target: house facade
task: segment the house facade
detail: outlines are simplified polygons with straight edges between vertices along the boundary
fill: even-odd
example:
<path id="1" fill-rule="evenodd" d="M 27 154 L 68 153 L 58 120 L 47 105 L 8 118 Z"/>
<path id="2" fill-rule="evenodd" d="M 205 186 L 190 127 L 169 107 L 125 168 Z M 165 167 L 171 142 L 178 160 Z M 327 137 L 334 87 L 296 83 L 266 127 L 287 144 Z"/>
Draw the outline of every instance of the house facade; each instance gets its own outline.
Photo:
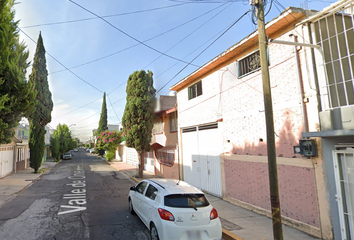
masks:
<path id="1" fill-rule="evenodd" d="M 351 171 L 353 162 L 353 112 L 351 106 L 353 98 L 353 55 L 351 51 L 353 45 L 353 12 L 352 1 L 341 1 L 318 13 L 290 7 L 266 25 L 266 36 L 275 40 L 267 46 L 272 97 L 280 199 L 283 222 L 310 234 L 325 239 L 354 239 L 342 237 L 346 234 L 353 234 L 353 208 L 349 209 L 345 206 L 354 206 L 352 194 L 353 184 Z M 257 30 L 170 88 L 177 92 L 179 146 L 184 180 L 200 188 L 248 209 L 270 216 L 270 205 L 265 115 L 258 46 Z M 313 148 L 311 154 L 295 152 L 296 146 L 310 142 Z M 338 196 L 341 184 L 345 186 L 342 195 Z M 340 112 L 338 119 L 334 119 L 335 112 Z M 345 46 L 343 50 L 339 45 Z"/>
<path id="2" fill-rule="evenodd" d="M 179 159 L 177 125 L 177 113 L 176 96 L 159 96 L 157 99 L 157 105 L 155 111 L 156 117 L 154 121 L 154 126 L 152 131 L 151 148 L 151 152 L 145 152 L 144 161 L 144 170 L 165 178 L 180 179 L 182 171 L 180 167 Z M 116 159 L 137 166 L 139 165 L 139 159 L 137 151 L 133 148 L 126 147 L 125 142 L 122 142 L 116 152 Z"/>
<path id="3" fill-rule="evenodd" d="M 353 28 L 354 24 L 354 1 L 339 1 L 303 22 L 310 30 L 311 34 L 309 40 L 313 44 L 321 46 L 319 50 L 313 50 L 315 57 L 317 71 L 318 99 L 318 108 L 320 123 L 320 127 L 319 131 L 310 131 L 301 133 L 303 138 L 316 139 L 320 144 L 322 159 L 324 166 L 327 185 L 331 219 L 333 230 L 334 239 L 354 239 L 354 131 L 354 32 Z"/>
<path id="4" fill-rule="evenodd" d="M 16 165 L 15 170 L 16 172 L 27 168 L 30 166 L 30 152 L 28 144 L 29 134 L 29 125 L 27 124 L 19 124 L 19 126 L 15 128 L 15 134 L 16 138 L 20 140 L 21 142 L 17 144 L 17 154 Z"/>
<path id="5" fill-rule="evenodd" d="M 152 134 L 151 147 L 151 152 L 147 154 L 151 157 L 146 160 L 152 159 L 150 160 L 154 162 L 154 174 L 166 178 L 179 179 L 181 171 L 180 167 L 178 154 L 177 123 L 177 113 L 176 96 L 159 96 L 157 101 L 156 118 L 154 122 L 154 126 Z"/>
<path id="6" fill-rule="evenodd" d="M 13 173 L 16 168 L 17 150 L 17 144 L 21 142 L 20 140 L 15 137 L 13 137 L 12 142 L 8 144 L 1 144 L 0 147 L 0 178 L 1 178 Z"/>

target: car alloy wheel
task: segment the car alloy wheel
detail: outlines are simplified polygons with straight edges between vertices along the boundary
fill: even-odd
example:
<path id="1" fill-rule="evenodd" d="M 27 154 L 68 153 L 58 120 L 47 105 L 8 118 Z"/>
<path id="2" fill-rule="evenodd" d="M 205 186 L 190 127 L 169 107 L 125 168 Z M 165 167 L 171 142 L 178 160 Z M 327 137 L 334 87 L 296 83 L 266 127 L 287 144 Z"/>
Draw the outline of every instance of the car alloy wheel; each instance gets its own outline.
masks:
<path id="1" fill-rule="evenodd" d="M 154 224 L 152 223 L 150 230 L 150 234 L 151 240 L 159 240 L 159 238 L 157 230 Z"/>

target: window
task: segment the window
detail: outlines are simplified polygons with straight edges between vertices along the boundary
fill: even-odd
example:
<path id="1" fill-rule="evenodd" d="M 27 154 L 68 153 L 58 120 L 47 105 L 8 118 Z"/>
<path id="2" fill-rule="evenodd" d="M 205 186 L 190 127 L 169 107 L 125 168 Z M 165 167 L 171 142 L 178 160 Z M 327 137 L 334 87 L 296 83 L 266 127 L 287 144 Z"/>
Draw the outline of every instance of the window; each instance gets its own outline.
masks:
<path id="1" fill-rule="evenodd" d="M 162 123 L 163 121 L 161 116 L 160 118 L 158 118 L 155 120 L 153 130 L 153 134 L 163 133 L 161 132 L 163 132 L 162 127 Z"/>
<path id="2" fill-rule="evenodd" d="M 209 201 L 205 198 L 204 194 L 174 194 L 172 195 L 168 195 L 164 197 L 164 202 L 165 206 L 173 207 L 178 208 L 191 208 L 204 207 L 209 205 Z"/>
<path id="3" fill-rule="evenodd" d="M 188 88 L 188 98 L 189 100 L 201 95 L 202 95 L 202 81 L 200 81 L 196 83 L 189 87 Z"/>
<path id="4" fill-rule="evenodd" d="M 151 199 L 151 200 L 155 200 L 155 199 L 157 195 L 158 190 L 152 185 L 150 184 L 146 192 L 145 196 Z"/>
<path id="5" fill-rule="evenodd" d="M 260 54 L 259 50 L 238 61 L 238 77 L 241 77 L 253 72 L 261 68 L 260 58 Z"/>
<path id="6" fill-rule="evenodd" d="M 136 191 L 141 194 L 143 194 L 144 191 L 147 185 L 147 182 L 140 182 L 136 187 Z"/>
<path id="7" fill-rule="evenodd" d="M 328 101 L 327 108 L 336 108 L 350 105 L 354 105 L 354 47 L 353 43 L 354 39 L 354 30 L 353 26 L 354 24 L 352 11 L 349 8 L 339 13 L 330 14 L 314 23 L 314 30 L 316 38 L 316 44 L 321 45 L 323 52 L 324 65 L 327 77 L 326 82 L 321 85 L 327 89 L 328 97 L 324 102 Z"/>
<path id="8" fill-rule="evenodd" d="M 155 151 L 155 154 L 156 158 L 160 164 L 168 166 L 172 166 L 174 164 L 175 156 L 175 148 L 171 147 L 166 147 L 159 149 Z"/>
<path id="9" fill-rule="evenodd" d="M 170 132 L 173 132 L 177 131 L 178 127 L 177 120 L 177 114 L 175 111 L 173 114 L 172 112 L 169 116 L 170 124 Z"/>

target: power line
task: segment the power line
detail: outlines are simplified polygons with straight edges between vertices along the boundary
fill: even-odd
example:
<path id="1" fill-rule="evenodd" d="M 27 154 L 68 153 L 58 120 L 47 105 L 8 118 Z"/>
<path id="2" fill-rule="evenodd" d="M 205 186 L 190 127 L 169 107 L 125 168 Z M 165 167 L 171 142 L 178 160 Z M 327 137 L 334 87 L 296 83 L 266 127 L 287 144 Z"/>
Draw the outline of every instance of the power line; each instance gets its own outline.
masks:
<path id="1" fill-rule="evenodd" d="M 76 5 L 86 11 L 95 16 L 99 18 L 118 31 L 128 37 L 134 40 L 144 46 L 158 53 L 175 60 L 178 61 L 185 63 L 189 63 L 188 62 L 181 60 L 170 55 L 166 54 L 155 48 L 150 46 L 127 33 L 112 24 L 111 23 L 95 13 L 82 6 L 71 0 L 68 0 L 72 3 Z M 198 67 L 200 66 L 195 66 Z"/>
<path id="2" fill-rule="evenodd" d="M 103 91 L 102 91 L 90 83 L 86 81 L 82 78 L 80 77 L 71 70 L 68 68 L 53 56 L 46 51 L 46 54 L 56 61 L 58 63 L 68 71 L 78 78 L 79 79 L 95 89 L 100 92 L 103 93 Z M 33 42 L 36 44 L 38 43 L 34 40 L 20 28 L 18 27 L 19 30 Z"/>
<path id="3" fill-rule="evenodd" d="M 185 22 L 181 24 L 157 35 L 148 39 L 143 41 L 144 43 L 154 39 L 168 33 L 185 25 L 202 17 L 208 14 L 213 11 L 214 11 L 221 7 L 225 5 L 226 4 L 222 4 L 222 5 L 216 7 L 204 13 Z M 104 60 L 102 59 L 108 58 L 125 51 L 140 45 L 140 43 L 138 43 L 118 51 L 107 55 L 100 58 L 95 59 L 91 61 L 74 66 L 68 69 L 73 69 L 79 67 L 96 62 L 97 61 Z M 65 71 L 67 70 L 65 69 L 57 71 L 56 71 L 49 73 L 49 75 Z M 200 67 L 201 66 L 195 65 L 192 66 Z"/>
<path id="4" fill-rule="evenodd" d="M 237 23 L 247 14 L 252 10 L 248 10 L 239 18 L 230 26 L 217 38 L 211 43 L 202 51 L 194 58 L 192 59 L 190 63 L 194 61 L 196 59 L 203 53 L 218 40 L 228 31 Z M 190 65 L 189 63 L 184 67 L 176 74 L 167 82 L 157 91 L 157 93 L 159 92 L 169 83 L 176 77 L 185 69 Z"/>
<path id="5" fill-rule="evenodd" d="M 234 3 L 230 3 L 230 4 L 217 13 L 206 21 L 201 25 L 195 29 L 183 38 L 178 42 L 171 47 L 167 50 L 164 52 L 166 53 L 172 49 L 186 39 L 194 33 L 205 25 L 217 16 L 222 12 L 232 5 Z M 150 65 L 159 59 L 162 55 L 161 55 L 155 59 L 142 69 L 145 69 Z M 221 6 L 227 5 L 226 4 L 226 3 L 222 5 Z"/>
<path id="6" fill-rule="evenodd" d="M 177 4 L 163 7 L 154 8 L 143 10 L 136 11 L 132 12 L 123 13 L 100 16 L 103 18 L 108 18 L 112 17 L 129 15 L 134 14 L 140 13 L 154 11 L 169 8 L 185 5 L 190 3 L 179 3 L 181 4 Z M 71 20 L 58 22 L 39 24 L 35 25 L 25 26 L 21 27 L 22 29 L 29 28 L 44 26 L 57 25 L 62 24 L 79 22 L 91 20 L 96 19 L 98 19 L 98 17 L 93 17 L 91 18 L 87 18 L 83 19 Z"/>
<path id="7" fill-rule="evenodd" d="M 110 103 L 112 104 L 110 105 L 112 108 L 117 118 L 118 122 L 122 122 L 121 121 L 118 116 L 114 108 L 110 98 L 108 94 L 107 96 L 108 98 Z"/>
<path id="8" fill-rule="evenodd" d="M 77 108 L 71 111 L 56 117 L 55 119 L 59 118 L 60 117 L 64 116 L 75 111 L 77 111 L 77 110 L 82 108 L 95 102 L 101 99 L 100 97 L 99 99 L 97 99 L 80 107 Z"/>

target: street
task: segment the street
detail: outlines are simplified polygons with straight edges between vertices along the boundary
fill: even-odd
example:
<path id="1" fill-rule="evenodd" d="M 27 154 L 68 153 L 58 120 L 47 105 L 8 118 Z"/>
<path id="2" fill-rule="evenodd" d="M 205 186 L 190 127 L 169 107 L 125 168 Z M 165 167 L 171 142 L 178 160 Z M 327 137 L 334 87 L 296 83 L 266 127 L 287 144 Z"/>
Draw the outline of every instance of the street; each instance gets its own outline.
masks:
<path id="1" fill-rule="evenodd" d="M 127 199 L 129 187 L 136 184 L 124 175 L 96 156 L 80 150 L 76 153 L 72 160 L 63 160 L 31 185 L 21 192 L 11 201 L 0 208 L 0 239 L 4 240 L 25 239 L 31 240 L 44 239 L 106 239 L 121 239 L 140 240 L 149 239 L 149 231 L 138 218 L 129 213 Z"/>

